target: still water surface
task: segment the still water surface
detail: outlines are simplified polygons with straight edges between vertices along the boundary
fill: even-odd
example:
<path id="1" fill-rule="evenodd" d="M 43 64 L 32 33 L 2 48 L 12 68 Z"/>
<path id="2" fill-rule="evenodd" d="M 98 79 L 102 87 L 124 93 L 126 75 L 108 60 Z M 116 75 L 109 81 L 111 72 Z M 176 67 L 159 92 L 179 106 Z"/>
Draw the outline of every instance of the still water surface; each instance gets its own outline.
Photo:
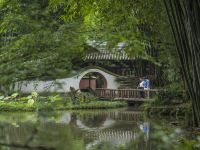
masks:
<path id="1" fill-rule="evenodd" d="M 16 150 L 43 149 L 68 150 L 114 150 L 123 147 L 131 147 L 127 149 L 144 150 L 149 150 L 154 149 L 151 143 L 151 135 L 155 132 L 152 127 L 157 124 L 164 126 L 171 126 L 166 123 L 170 121 L 158 121 L 158 123 L 154 120 L 145 119 L 144 115 L 141 112 L 132 110 L 129 108 L 124 109 L 100 110 L 65 111 L 47 112 L 18 112 L 8 113 L 10 112 L 0 114 L 0 140 L 1 150 Z M 143 135 L 141 139 L 134 146 L 130 146 L 130 144 L 134 143 L 141 133 Z M 20 148 L 16 148 L 17 145 Z"/>

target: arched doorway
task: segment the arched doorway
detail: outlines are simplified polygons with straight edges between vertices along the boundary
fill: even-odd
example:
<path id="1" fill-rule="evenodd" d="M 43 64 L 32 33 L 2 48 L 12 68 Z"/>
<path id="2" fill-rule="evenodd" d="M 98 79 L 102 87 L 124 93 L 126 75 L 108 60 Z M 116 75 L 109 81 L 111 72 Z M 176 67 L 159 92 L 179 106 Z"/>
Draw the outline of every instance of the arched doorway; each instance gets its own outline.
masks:
<path id="1" fill-rule="evenodd" d="M 107 81 L 105 77 L 101 74 L 97 72 L 91 72 L 89 73 L 88 73 L 81 78 L 79 85 L 79 89 L 82 91 L 86 91 L 91 89 L 94 90 L 97 88 L 107 88 Z"/>

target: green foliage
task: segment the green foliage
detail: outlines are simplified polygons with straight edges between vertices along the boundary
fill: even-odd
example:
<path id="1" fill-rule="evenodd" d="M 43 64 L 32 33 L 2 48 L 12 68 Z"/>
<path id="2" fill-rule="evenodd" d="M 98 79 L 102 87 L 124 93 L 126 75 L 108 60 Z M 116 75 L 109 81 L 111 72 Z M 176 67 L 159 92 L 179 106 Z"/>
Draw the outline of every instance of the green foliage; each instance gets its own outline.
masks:
<path id="1" fill-rule="evenodd" d="M 4 102 L 1 102 L 0 105 L 0 110 L 3 111 L 34 111 L 36 109 L 35 105 L 30 105 L 27 103 L 12 102 L 8 103 Z"/>
<path id="2" fill-rule="evenodd" d="M 113 102 L 105 101 L 92 101 L 94 102 L 87 103 L 83 103 L 79 105 L 74 105 L 70 108 L 73 109 L 104 109 L 113 108 L 126 107 L 127 105 L 127 103 L 125 102 L 121 102 L 117 101 L 115 102 L 111 101 Z"/>
<path id="3" fill-rule="evenodd" d="M 117 77 L 116 81 L 119 82 L 122 88 L 128 88 L 126 87 L 131 88 L 137 88 L 139 79 L 134 75 L 130 76 L 127 76 Z"/>
<path id="4" fill-rule="evenodd" d="M 116 108 L 123 107 L 127 106 L 127 103 L 123 102 L 115 102 L 99 101 L 95 101 L 88 103 L 84 103 L 77 105 L 73 105 L 69 103 L 66 105 L 67 104 L 63 101 L 49 102 L 35 102 L 34 100 L 30 99 L 27 103 L 13 102 L 9 102 L 9 103 L 2 101 L 0 101 L 0 111 L 28 111 L 45 110 L 62 110 L 79 109 L 99 109 Z"/>
<path id="5" fill-rule="evenodd" d="M 1 95 L 0 96 L 0 100 L 3 100 L 5 97 Z"/>
<path id="6" fill-rule="evenodd" d="M 31 93 L 31 97 L 33 100 L 37 100 L 37 98 L 39 94 L 37 92 L 33 92 Z"/>
<path id="7" fill-rule="evenodd" d="M 71 71 L 72 63 L 71 63 L 73 59 L 80 57 L 83 50 L 83 43 L 84 43 L 82 35 L 78 34 L 81 24 L 73 23 L 65 23 L 64 21 L 60 20 L 60 16 L 64 13 L 62 10 L 53 11 L 49 6 L 48 0 L 44 2 L 35 0 L 31 1 L 20 1 L 12 0 L 10 1 L 5 1 L 1 3 L 1 7 L 0 28 L 0 72 L 1 76 L 0 80 L 1 90 L 6 91 L 13 88 L 11 83 L 18 81 L 39 78 L 45 79 L 63 77 Z"/>
<path id="8" fill-rule="evenodd" d="M 155 139 L 159 140 L 160 144 L 157 144 L 157 148 L 159 149 L 166 150 L 170 149 L 177 150 L 191 150 L 198 149 L 199 147 L 199 138 L 189 139 L 186 138 L 182 136 L 180 136 L 181 132 L 181 130 L 179 129 L 174 130 L 176 131 L 170 132 L 168 130 L 164 130 L 159 127 L 156 127 L 158 131 L 156 134 L 154 134 L 152 138 Z"/>
<path id="9" fill-rule="evenodd" d="M 33 99 L 29 99 L 27 103 L 30 105 L 33 105 L 35 101 Z"/>
<path id="10" fill-rule="evenodd" d="M 97 97 L 96 97 L 92 94 L 85 92 L 79 92 L 77 95 L 79 103 L 89 103 L 90 102 L 98 100 L 97 99 Z"/>
<path id="11" fill-rule="evenodd" d="M 25 80 L 30 80 L 38 78 L 48 80 L 63 77 L 71 71 L 72 67 L 72 62 L 82 56 L 83 48 L 83 44 L 90 40 L 94 40 L 102 42 L 107 42 L 106 48 L 116 50 L 117 45 L 121 42 L 125 43 L 124 49 L 132 56 L 146 59 L 160 65 L 164 70 L 165 78 L 170 84 L 176 81 L 176 83 L 182 85 L 179 81 L 183 80 L 180 76 L 179 65 L 173 39 L 170 30 L 166 12 L 163 4 L 161 0 L 138 1 L 134 1 L 128 0 L 125 4 L 124 1 L 108 0 L 95 1 L 75 0 L 66 1 L 62 0 L 56 1 L 57 0 L 41 1 L 36 0 L 28 1 L 20 1 L 13 0 L 9 1 L 3 1 L 0 6 L 1 10 L 0 25 L 0 39 L 1 43 L 0 52 L 0 89 L 5 93 L 14 88 L 13 84 L 18 81 Z M 182 95 L 178 92 L 174 90 L 161 93 L 158 97 L 155 103 L 164 104 L 172 104 L 174 100 L 182 100 Z M 80 103 L 90 102 L 94 98 L 81 93 L 78 97 Z M 31 103 L 36 101 L 37 96 L 33 94 L 26 98 L 20 99 L 23 101 L 27 100 Z M 49 98 L 52 103 L 60 102 L 56 96 Z M 1 99 L 11 100 L 10 96 Z M 127 85 L 127 79 L 122 79 Z M 153 53 L 152 49 L 156 50 L 154 55 Z M 149 46 L 150 52 L 146 51 Z"/>
<path id="12" fill-rule="evenodd" d="M 64 99 L 59 95 L 54 95 L 56 96 L 49 96 L 48 99 L 52 102 L 60 101 Z"/>
<path id="13" fill-rule="evenodd" d="M 32 92 L 31 94 L 25 97 L 20 97 L 18 93 L 11 94 L 14 96 L 6 96 L 8 97 L 2 96 L 0 98 L 0 111 L 26 111 L 45 110 L 52 110 L 79 109 L 98 109 L 112 108 L 123 107 L 127 105 L 125 102 L 117 102 L 99 101 L 94 95 L 87 93 L 77 93 L 78 99 L 78 104 L 74 105 L 72 103 L 71 97 L 67 96 L 62 96 L 58 94 L 54 95 L 44 96 L 39 96 L 39 94 L 35 92 Z M 12 97 L 16 96 L 15 97 L 15 98 Z"/>
<path id="14" fill-rule="evenodd" d="M 110 50 L 117 47 L 120 42 L 126 43 L 124 49 L 127 53 L 136 58 L 142 58 L 148 60 L 161 67 L 163 72 L 162 80 L 167 80 L 161 85 L 166 85 L 176 81 L 181 82 L 182 79 L 180 73 L 180 64 L 178 58 L 177 60 L 178 55 L 176 49 L 173 36 L 171 32 L 169 27 L 170 25 L 168 19 L 166 10 L 163 1 L 158 0 L 138 1 L 132 1 L 128 0 L 125 4 L 123 1 L 110 0 L 92 1 L 79 0 L 81 1 L 72 0 L 68 2 L 62 0 L 60 1 L 50 0 L 51 6 L 53 8 L 56 10 L 60 9 L 61 7 L 65 7 L 65 11 L 66 15 L 62 16 L 61 18 L 66 21 L 75 21 L 79 18 L 83 19 L 82 25 L 83 23 L 84 29 L 85 37 L 90 40 L 94 40 L 102 42 L 107 42 L 106 49 Z"/>
<path id="15" fill-rule="evenodd" d="M 171 73 L 176 72 L 177 68 L 177 62 L 173 39 L 170 31 L 166 13 L 162 1 L 158 0 L 142 1 L 127 1 L 127 2 L 112 0 L 91 1 L 79 0 L 81 1 L 72 0 L 68 1 L 60 0 L 39 1 L 35 0 L 29 2 L 12 0 L 2 2 L 1 7 L 1 12 L 2 16 L 0 19 L 0 40 L 2 43 L 0 49 L 0 75 L 1 73 L 0 83 L 5 87 L 4 92 L 11 88 L 10 84 L 17 81 L 34 79 L 36 78 L 49 79 L 63 77 L 71 72 L 73 60 L 80 59 L 84 48 L 83 44 L 90 40 L 94 40 L 102 42 L 107 42 L 106 46 L 109 50 L 116 47 L 120 42 L 126 43 L 124 48 L 131 56 L 138 57 L 150 60 L 156 64 L 160 64 L 165 70 L 165 76 L 167 80 Z M 156 51 L 160 55 L 155 57 L 145 50 L 150 44 Z"/>
<path id="16" fill-rule="evenodd" d="M 31 100 L 31 96 L 26 96 L 28 97 L 21 97 L 17 100 L 24 102 L 22 101 L 27 102 L 30 98 Z"/>
<path id="17" fill-rule="evenodd" d="M 19 95 L 19 93 L 14 93 L 9 97 L 12 99 L 16 99 Z"/>
<path id="18" fill-rule="evenodd" d="M 175 91 L 168 90 L 164 91 L 160 91 L 155 100 L 154 104 L 157 105 L 172 105 L 177 103 L 178 104 L 183 103 L 185 99 L 183 91 Z"/>
<path id="19" fill-rule="evenodd" d="M 19 93 L 14 93 L 9 96 L 1 95 L 0 96 L 0 100 L 10 101 L 17 100 L 19 96 Z"/>
<path id="20" fill-rule="evenodd" d="M 24 103 L 28 102 L 29 104 L 33 102 L 31 101 L 36 101 L 38 97 L 39 96 L 37 92 L 32 92 L 31 94 L 25 97 L 21 97 L 19 93 L 14 93 L 10 95 L 12 96 L 3 96 L 2 94 L 1 99 L 1 100 L 7 102 L 13 102 L 18 101 L 23 103 L 26 102 Z"/>

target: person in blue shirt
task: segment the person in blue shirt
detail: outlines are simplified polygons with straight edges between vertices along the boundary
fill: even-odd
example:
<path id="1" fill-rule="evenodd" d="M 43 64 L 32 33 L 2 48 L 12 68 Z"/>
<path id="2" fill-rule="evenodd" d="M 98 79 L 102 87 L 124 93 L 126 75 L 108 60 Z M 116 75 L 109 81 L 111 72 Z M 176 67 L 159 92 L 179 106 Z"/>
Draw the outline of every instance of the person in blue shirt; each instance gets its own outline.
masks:
<path id="1" fill-rule="evenodd" d="M 150 83 L 149 79 L 144 79 L 144 89 L 149 89 L 150 87 Z"/>
<path id="2" fill-rule="evenodd" d="M 150 83 L 149 79 L 145 78 L 147 79 L 144 79 L 144 90 L 148 90 L 145 92 L 146 94 L 146 98 L 147 96 L 148 100 L 150 95 L 148 89 L 149 91 L 150 87 Z"/>

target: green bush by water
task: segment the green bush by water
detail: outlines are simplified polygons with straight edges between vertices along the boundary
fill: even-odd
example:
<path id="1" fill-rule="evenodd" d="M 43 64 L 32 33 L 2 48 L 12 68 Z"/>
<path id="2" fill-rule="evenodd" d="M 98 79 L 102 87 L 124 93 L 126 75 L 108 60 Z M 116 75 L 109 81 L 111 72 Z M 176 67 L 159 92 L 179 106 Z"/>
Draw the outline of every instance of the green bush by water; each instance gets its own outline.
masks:
<path id="1" fill-rule="evenodd" d="M 186 115 L 191 114 L 192 109 L 191 104 L 188 100 L 190 100 L 189 99 L 186 93 L 183 89 L 183 88 L 179 86 L 176 84 L 172 84 L 168 87 L 166 87 L 166 89 L 161 91 L 155 96 L 154 101 L 146 103 L 143 104 L 140 108 L 140 109 L 144 111 L 150 116 L 154 115 L 159 116 L 182 116 Z"/>
<path id="2" fill-rule="evenodd" d="M 111 108 L 124 107 L 128 105 L 126 104 L 128 103 L 115 101 L 116 102 L 102 101 L 98 100 L 98 99 L 90 94 L 86 93 L 79 93 L 78 96 L 78 100 L 76 104 L 73 104 L 71 97 L 67 96 L 62 96 L 57 94 L 44 97 L 45 96 L 40 96 L 35 92 L 34 92 L 29 95 L 25 97 L 21 97 L 17 94 L 10 96 L 7 97 L 1 96 L 0 103 L 0 111 L 27 111 L 46 110 L 58 110 L 77 109 L 102 109 Z"/>

